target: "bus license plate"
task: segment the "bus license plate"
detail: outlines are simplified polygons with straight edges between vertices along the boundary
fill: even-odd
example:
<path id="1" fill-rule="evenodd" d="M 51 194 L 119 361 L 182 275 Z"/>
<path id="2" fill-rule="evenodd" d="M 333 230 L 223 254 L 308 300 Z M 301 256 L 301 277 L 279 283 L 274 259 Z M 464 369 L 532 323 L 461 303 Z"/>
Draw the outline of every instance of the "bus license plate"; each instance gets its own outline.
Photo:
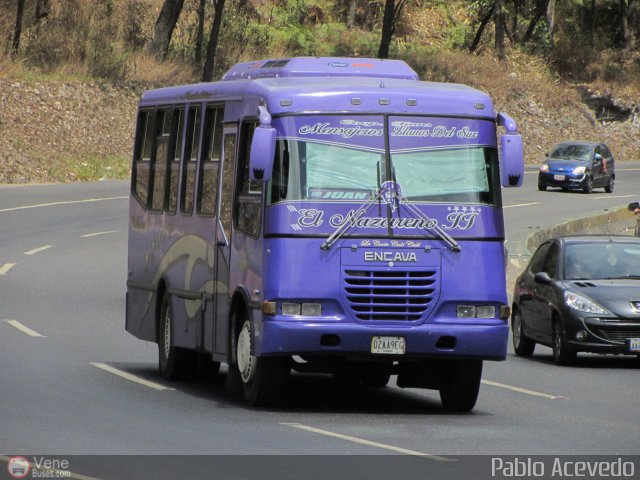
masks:
<path id="1" fill-rule="evenodd" d="M 401 355 L 405 353 L 405 337 L 376 336 L 371 339 L 371 353 L 378 354 L 392 354 Z"/>
<path id="2" fill-rule="evenodd" d="M 640 338 L 631 338 L 630 341 L 630 351 L 633 352 L 640 352 Z"/>
<path id="3" fill-rule="evenodd" d="M 565 175 L 555 174 L 554 176 L 554 180 L 559 181 L 564 181 L 565 179 Z"/>

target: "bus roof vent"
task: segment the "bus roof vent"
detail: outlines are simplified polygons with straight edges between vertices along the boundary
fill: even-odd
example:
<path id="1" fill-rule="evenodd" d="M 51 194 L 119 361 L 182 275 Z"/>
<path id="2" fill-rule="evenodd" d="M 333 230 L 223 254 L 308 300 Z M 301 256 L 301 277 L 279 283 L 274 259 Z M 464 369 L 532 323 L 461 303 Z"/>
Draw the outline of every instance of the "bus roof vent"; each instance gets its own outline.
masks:
<path id="1" fill-rule="evenodd" d="M 385 60 L 369 58 L 312 57 L 295 57 L 286 59 L 271 59 L 259 61 L 238 63 L 223 76 L 222 80 L 226 81 L 233 80 L 284 77 L 347 77 L 352 76 L 365 77 L 392 78 L 412 80 L 418 80 L 418 74 L 402 60 Z"/>

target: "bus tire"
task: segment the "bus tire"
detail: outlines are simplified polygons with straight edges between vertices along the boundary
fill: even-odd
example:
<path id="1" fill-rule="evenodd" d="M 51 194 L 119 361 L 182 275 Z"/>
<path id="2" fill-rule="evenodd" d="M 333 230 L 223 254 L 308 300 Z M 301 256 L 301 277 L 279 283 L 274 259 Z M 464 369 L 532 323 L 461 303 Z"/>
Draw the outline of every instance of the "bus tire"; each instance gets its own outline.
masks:
<path id="1" fill-rule="evenodd" d="M 236 345 L 237 367 L 241 377 L 245 401 L 249 406 L 266 406 L 273 405 L 279 402 L 284 394 L 290 371 L 289 359 L 285 357 L 258 357 L 253 355 L 252 350 L 253 335 L 251 322 L 247 317 L 239 330 Z"/>
<path id="2" fill-rule="evenodd" d="M 441 372 L 439 392 L 442 404 L 445 410 L 463 412 L 472 410 L 476 403 L 479 391 L 482 373 L 482 360 L 465 360 L 463 361 L 453 361 L 447 364 Z"/>
<path id="3" fill-rule="evenodd" d="M 196 373 L 198 364 L 198 356 L 196 352 L 180 348 L 173 345 L 172 330 L 173 318 L 170 305 L 168 292 L 164 292 L 161 303 L 160 310 L 158 343 L 159 371 L 166 380 L 175 381 L 193 379 Z"/>

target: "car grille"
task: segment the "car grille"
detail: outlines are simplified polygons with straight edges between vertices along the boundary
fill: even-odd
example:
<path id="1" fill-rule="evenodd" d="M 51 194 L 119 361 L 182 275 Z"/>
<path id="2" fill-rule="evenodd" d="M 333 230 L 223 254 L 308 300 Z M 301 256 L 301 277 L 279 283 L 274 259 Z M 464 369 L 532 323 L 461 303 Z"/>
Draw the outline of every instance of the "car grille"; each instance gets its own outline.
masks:
<path id="1" fill-rule="evenodd" d="M 435 269 L 426 271 L 380 270 L 354 270 L 350 269 L 344 271 L 343 288 L 346 299 L 354 315 L 360 320 L 387 321 L 417 321 L 423 318 L 433 304 L 438 291 L 438 273 Z"/>
<path id="2" fill-rule="evenodd" d="M 613 328 L 599 328 L 597 331 L 597 335 L 604 339 L 609 340 L 615 342 L 623 343 L 627 340 L 634 338 L 640 338 L 640 325 L 636 328 L 615 329 Z"/>

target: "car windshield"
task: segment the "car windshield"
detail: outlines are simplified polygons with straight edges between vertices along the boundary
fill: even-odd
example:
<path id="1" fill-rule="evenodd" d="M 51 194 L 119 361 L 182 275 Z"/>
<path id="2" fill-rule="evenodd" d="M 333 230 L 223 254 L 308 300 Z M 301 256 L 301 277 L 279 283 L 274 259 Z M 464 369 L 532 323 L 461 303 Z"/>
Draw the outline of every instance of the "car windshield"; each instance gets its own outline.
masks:
<path id="1" fill-rule="evenodd" d="M 640 240 L 637 244 L 631 243 L 614 242 L 580 243 L 566 245 L 564 260 L 564 279 L 569 280 L 587 280 L 596 279 L 629 278 L 640 279 Z"/>
<path id="2" fill-rule="evenodd" d="M 576 144 L 563 144 L 555 147 L 549 156 L 550 159 L 558 159 L 582 161 L 589 160 L 591 157 L 593 147 L 588 145 Z"/>

